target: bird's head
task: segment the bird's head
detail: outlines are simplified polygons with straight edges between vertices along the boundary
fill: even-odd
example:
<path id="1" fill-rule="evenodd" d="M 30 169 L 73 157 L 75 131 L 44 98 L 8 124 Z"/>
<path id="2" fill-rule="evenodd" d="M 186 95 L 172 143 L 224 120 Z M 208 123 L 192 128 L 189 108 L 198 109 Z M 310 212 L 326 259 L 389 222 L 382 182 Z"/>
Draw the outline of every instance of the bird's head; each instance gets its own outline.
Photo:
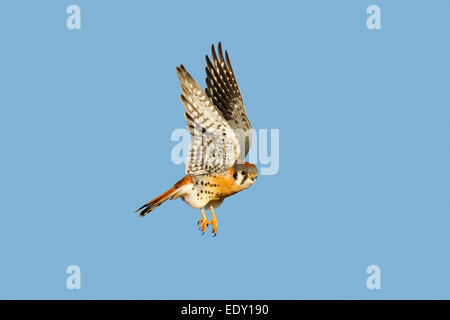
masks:
<path id="1" fill-rule="evenodd" d="M 251 186 L 256 180 L 258 176 L 258 171 L 256 166 L 252 164 L 246 162 L 241 164 L 237 163 L 235 164 L 233 168 L 234 168 L 233 178 L 236 184 L 245 189 Z"/>

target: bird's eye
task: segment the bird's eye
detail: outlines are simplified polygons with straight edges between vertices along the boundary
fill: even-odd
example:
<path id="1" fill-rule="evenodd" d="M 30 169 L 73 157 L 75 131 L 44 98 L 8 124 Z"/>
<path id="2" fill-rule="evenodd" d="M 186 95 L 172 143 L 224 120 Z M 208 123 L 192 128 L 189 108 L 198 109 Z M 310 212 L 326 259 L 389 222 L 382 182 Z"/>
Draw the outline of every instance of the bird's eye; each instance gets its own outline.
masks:
<path id="1" fill-rule="evenodd" d="M 247 172 L 246 171 L 242 171 L 241 174 L 243 175 L 247 175 Z"/>

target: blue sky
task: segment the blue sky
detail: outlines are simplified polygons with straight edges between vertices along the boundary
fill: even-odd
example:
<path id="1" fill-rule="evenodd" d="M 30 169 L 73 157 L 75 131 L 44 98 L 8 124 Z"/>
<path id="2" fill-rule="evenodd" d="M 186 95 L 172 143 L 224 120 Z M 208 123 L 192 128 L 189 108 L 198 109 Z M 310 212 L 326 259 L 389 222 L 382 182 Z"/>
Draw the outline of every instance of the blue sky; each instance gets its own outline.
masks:
<path id="1" fill-rule="evenodd" d="M 80 299 L 111 298 L 139 299 L 302 298 L 369 299 L 392 298 L 449 298 L 449 159 L 449 36 L 448 1 L 302 1 L 218 2 L 82 1 L 3 1 L 0 6 L 1 54 L 0 132 L 2 145 L 0 192 L 0 298 Z M 168 202 L 141 220 L 133 213 L 140 205 L 170 187 L 184 175 L 184 167 L 171 162 L 172 131 L 186 126 L 175 67 L 182 63 L 203 88 L 205 60 L 211 44 L 220 41 L 228 49 L 254 129 L 279 129 L 279 173 L 260 177 L 253 187 L 226 200 L 216 212 L 219 222 L 219 236 L 201 235 L 196 225 L 201 213 L 179 200 Z M 74 3 L 81 8 L 81 30 L 66 29 L 66 8 Z M 376 3 L 381 9 L 381 30 L 368 30 L 366 7 Z M 67 266 L 78 265 L 81 271 L 81 290 L 66 289 Z M 368 290 L 366 268 L 377 264 L 381 270 L 381 290 Z"/>

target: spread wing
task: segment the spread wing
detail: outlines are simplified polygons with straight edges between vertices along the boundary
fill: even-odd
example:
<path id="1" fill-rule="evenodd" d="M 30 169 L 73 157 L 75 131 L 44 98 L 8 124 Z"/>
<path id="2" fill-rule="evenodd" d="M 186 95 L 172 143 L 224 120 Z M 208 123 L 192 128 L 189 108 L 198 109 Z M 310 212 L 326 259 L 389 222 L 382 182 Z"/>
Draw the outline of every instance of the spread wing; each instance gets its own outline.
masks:
<path id="1" fill-rule="evenodd" d="M 227 51 L 225 51 L 225 58 L 222 52 L 221 44 L 219 41 L 218 48 L 218 57 L 213 44 L 211 50 L 212 62 L 206 54 L 207 67 L 205 68 L 207 76 L 206 80 L 207 88 L 205 88 L 205 92 L 224 119 L 228 122 L 230 126 L 234 131 L 240 145 L 240 154 L 238 158 L 243 161 L 248 153 L 250 148 L 252 135 L 251 125 L 248 119 L 241 93 L 233 70 L 230 61 Z"/>
<path id="2" fill-rule="evenodd" d="M 187 121 L 187 126 L 192 136 L 190 148 L 186 166 L 186 174 L 195 175 L 209 173 L 220 173 L 225 171 L 234 165 L 240 152 L 239 143 L 232 128 L 213 104 L 208 96 L 203 91 L 181 64 L 177 69 L 177 73 L 181 83 L 182 94 L 180 98 L 186 110 L 185 116 Z"/>

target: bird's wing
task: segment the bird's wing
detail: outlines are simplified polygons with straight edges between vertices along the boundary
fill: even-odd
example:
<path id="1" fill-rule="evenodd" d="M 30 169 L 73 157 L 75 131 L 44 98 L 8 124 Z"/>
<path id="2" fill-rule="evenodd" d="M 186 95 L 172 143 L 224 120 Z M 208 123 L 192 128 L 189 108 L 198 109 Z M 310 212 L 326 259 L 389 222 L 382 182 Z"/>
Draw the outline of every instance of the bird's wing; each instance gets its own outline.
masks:
<path id="1" fill-rule="evenodd" d="M 177 73 L 181 83 L 182 94 L 180 98 L 186 110 L 185 116 L 187 121 L 187 126 L 192 136 L 190 148 L 186 166 L 186 173 L 190 175 L 195 175 L 209 173 L 221 173 L 233 166 L 237 159 L 239 154 L 239 144 L 234 131 L 212 103 L 208 97 L 181 64 L 177 69 Z"/>
<path id="2" fill-rule="evenodd" d="M 243 161 L 248 153 L 250 148 L 252 136 L 252 128 L 248 118 L 240 90 L 233 70 L 230 61 L 227 51 L 225 51 L 225 58 L 222 52 L 221 44 L 219 41 L 218 48 L 218 55 L 217 55 L 213 44 L 211 48 L 212 62 L 206 54 L 206 59 L 207 65 L 205 69 L 207 75 L 205 92 L 221 115 L 226 119 L 230 126 L 234 131 L 240 145 L 240 152 L 239 159 Z"/>

